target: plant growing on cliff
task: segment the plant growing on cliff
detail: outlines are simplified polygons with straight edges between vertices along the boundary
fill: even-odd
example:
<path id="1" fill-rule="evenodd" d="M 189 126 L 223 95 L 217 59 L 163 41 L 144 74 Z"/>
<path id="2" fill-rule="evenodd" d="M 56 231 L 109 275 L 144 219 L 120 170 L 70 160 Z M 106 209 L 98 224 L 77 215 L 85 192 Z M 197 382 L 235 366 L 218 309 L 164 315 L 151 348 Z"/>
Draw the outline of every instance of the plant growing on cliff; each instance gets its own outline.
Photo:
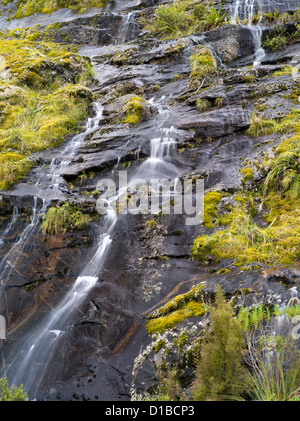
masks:
<path id="1" fill-rule="evenodd" d="M 142 119 L 144 117 L 146 100 L 142 97 L 135 95 L 133 95 L 128 99 L 124 105 L 122 112 L 125 116 L 124 119 L 124 123 L 127 123 L 135 125 L 139 123 Z"/>
<path id="2" fill-rule="evenodd" d="M 14 386 L 14 385 L 10 388 L 9 388 L 7 379 L 5 378 L 1 378 L 0 381 L 0 401 L 25 401 L 29 400 L 27 395 L 23 390 L 23 384 L 19 387 Z"/>
<path id="3" fill-rule="evenodd" d="M 60 233 L 63 233 L 68 230 L 75 229 L 81 229 L 86 227 L 91 220 L 91 216 L 83 214 L 80 210 L 76 210 L 75 208 L 70 206 L 71 205 L 67 203 L 60 207 L 52 207 L 49 209 L 41 226 L 43 233 L 52 235 L 56 235 Z"/>
<path id="4" fill-rule="evenodd" d="M 16 18 L 21 18 L 25 16 L 29 16 L 35 13 L 44 13 L 46 14 L 51 13 L 61 8 L 69 8 L 75 11 L 79 12 L 83 12 L 86 8 L 97 7 L 101 7 L 105 4 L 111 0 L 45 0 L 17 0 L 17 11 L 13 17 Z"/>
<path id="5" fill-rule="evenodd" d="M 225 17 L 226 13 L 222 14 L 220 7 L 218 10 L 213 6 L 208 6 L 203 3 L 197 3 L 193 0 L 184 0 L 186 1 L 175 0 L 172 4 L 159 6 L 155 11 L 155 20 L 153 25 L 148 28 L 162 37 L 176 38 L 197 32 L 214 29 L 221 25 L 225 22 Z"/>
<path id="6" fill-rule="evenodd" d="M 281 337 L 274 329 L 272 323 L 265 324 L 261 324 L 258 331 L 246 331 L 247 350 L 248 349 L 246 360 L 249 369 L 247 378 L 249 383 L 249 397 L 254 400 L 263 401 L 281 401 L 298 400 L 300 387 L 300 355 L 295 340 L 292 338 L 291 331 L 286 331 Z"/>
<path id="7" fill-rule="evenodd" d="M 27 156 L 33 152 L 56 146 L 69 134 L 76 132 L 79 128 L 79 124 L 89 113 L 93 97 L 91 91 L 85 86 L 91 78 L 91 69 L 88 61 L 69 49 L 53 43 L 37 43 L 24 40 L 8 40 L 0 37 L 0 54 L 2 58 L 0 65 L 0 148 L 1 176 L 0 189 L 4 189 L 25 175 L 31 165 Z"/>
<path id="8" fill-rule="evenodd" d="M 300 198 L 300 149 L 293 152 L 288 151 L 280 154 L 275 158 L 270 161 L 268 165 L 269 171 L 264 182 L 264 189 L 265 195 L 271 191 L 275 191 L 281 193 L 289 192 L 290 196 L 293 198 Z"/>
<path id="9" fill-rule="evenodd" d="M 204 336 L 204 345 L 202 345 L 200 353 L 200 359 L 196 369 L 196 377 L 192 387 L 193 400 L 226 400 L 234 398 L 242 394 L 245 390 L 245 382 L 246 372 L 242 365 L 242 359 L 244 351 L 244 340 L 242 330 L 239 324 L 234 317 L 231 304 L 226 301 L 221 287 L 218 285 L 215 292 L 215 303 L 211 308 L 210 316 L 211 322 L 210 328 Z"/>
<path id="10" fill-rule="evenodd" d="M 146 325 L 146 329 L 149 334 L 160 332 L 173 327 L 177 324 L 191 317 L 199 317 L 205 315 L 207 308 L 203 301 L 203 285 L 195 285 L 190 291 L 185 294 L 178 295 L 163 306 L 149 315 L 149 320 Z"/>

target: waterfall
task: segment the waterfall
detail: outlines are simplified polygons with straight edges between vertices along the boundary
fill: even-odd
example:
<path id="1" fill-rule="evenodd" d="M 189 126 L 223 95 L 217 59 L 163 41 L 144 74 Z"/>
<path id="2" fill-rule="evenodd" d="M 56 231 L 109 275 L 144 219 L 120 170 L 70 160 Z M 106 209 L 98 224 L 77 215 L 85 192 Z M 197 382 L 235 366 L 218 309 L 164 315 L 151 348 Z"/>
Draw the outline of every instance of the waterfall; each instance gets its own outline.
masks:
<path id="1" fill-rule="evenodd" d="M 231 16 L 230 21 L 234 24 L 240 22 L 247 21 L 247 27 L 251 30 L 254 43 L 255 52 L 254 54 L 255 56 L 253 66 L 257 66 L 260 65 L 262 60 L 265 55 L 265 52 L 262 46 L 262 36 L 261 15 L 263 3 L 263 0 L 236 0 L 235 4 L 233 4 L 231 11 Z M 253 21 L 255 16 L 259 16 L 258 24 L 254 24 Z"/>
<path id="2" fill-rule="evenodd" d="M 13 215 L 12 219 L 4 232 L 2 236 L 2 240 L 0 237 L 0 247 L 4 244 L 4 240 L 10 231 L 12 227 L 15 223 L 18 217 L 18 207 L 16 206 L 15 205 L 13 211 Z"/>
<path id="3" fill-rule="evenodd" d="M 93 257 L 64 299 L 28 336 L 21 348 L 15 352 L 7 369 L 7 375 L 9 382 L 18 384 L 23 383 L 30 391 L 32 385 L 39 379 L 49 357 L 52 346 L 67 319 L 78 306 L 89 290 L 93 287 L 97 280 L 95 275 L 101 266 L 102 259 L 111 241 L 109 234 L 99 237 L 99 244 Z M 34 247 L 33 235 L 38 231 L 41 219 L 59 190 L 60 176 L 60 170 L 70 164 L 74 156 L 89 134 L 96 130 L 102 117 L 102 106 L 95 103 L 96 112 L 94 117 L 88 119 L 85 131 L 75 136 L 51 162 L 49 166 L 40 173 L 35 184 L 42 190 L 47 190 L 47 199 L 43 199 L 41 204 L 37 197 L 33 198 L 32 214 L 30 223 L 26 225 L 16 241 L 0 262 L 0 308 L 3 315 L 7 312 L 5 308 L 5 297 L 3 291 L 5 284 L 18 263 L 26 246 Z M 19 208 L 15 206 L 12 219 L 10 223 L 2 236 L 0 246 L 5 242 L 5 238 L 10 232 L 19 215 Z M 114 218 L 111 219 L 111 227 L 114 223 Z"/>
<path id="4" fill-rule="evenodd" d="M 82 133 L 77 135 L 68 143 L 60 154 L 60 159 L 57 157 L 53 158 L 49 167 L 40 173 L 36 183 L 39 189 L 47 191 L 47 197 L 40 201 L 36 195 L 33 199 L 32 215 L 30 223 L 25 226 L 18 239 L 13 245 L 0 262 L 0 309 L 4 308 L 3 288 L 5 280 L 7 280 L 18 263 L 26 246 L 34 247 L 31 241 L 33 235 L 38 231 L 42 217 L 46 212 L 53 199 L 59 190 L 60 170 L 64 167 L 69 165 L 81 145 L 89 134 L 96 130 L 102 117 L 102 106 L 95 104 L 96 112 L 95 116 L 87 120 L 86 130 Z M 1 238 L 0 246 L 4 244 L 5 238 L 10 232 L 19 215 L 19 211 L 17 206 L 15 206 L 12 219 L 10 223 Z"/>
<path id="5" fill-rule="evenodd" d="M 72 286 L 59 303 L 35 325 L 33 329 L 26 334 L 26 339 L 20 346 L 18 341 L 12 345 L 6 361 L 6 375 L 10 384 L 23 385 L 30 398 L 34 398 L 47 373 L 48 364 L 58 355 L 61 341 L 72 322 L 72 318 L 83 303 L 91 289 L 97 284 L 99 274 L 106 260 L 112 241 L 112 236 L 118 217 L 108 200 L 108 210 L 103 222 L 105 226 L 98 238 L 98 244 L 93 255 Z M 168 126 L 167 121 L 170 117 L 170 111 L 168 107 L 161 107 L 159 100 L 157 104 L 162 125 L 155 132 L 161 134 L 150 139 L 150 157 L 140 165 L 135 174 L 136 177 L 142 173 L 157 175 L 158 167 L 161 174 L 170 176 L 170 167 L 173 176 L 175 166 L 167 161 L 176 143 L 175 138 L 176 130 L 173 126 Z M 38 181 L 39 185 L 46 186 L 50 182 L 53 196 L 59 188 L 60 170 L 71 162 L 72 158 L 85 139 L 87 135 L 95 129 L 102 115 L 102 110 L 99 106 L 96 117 L 88 120 L 85 132 L 74 137 L 60 155 L 60 163 L 56 157 L 52 160 L 47 172 L 42 174 Z M 35 199 L 35 205 L 33 209 L 32 224 L 37 228 L 41 211 L 45 211 L 48 201 L 39 210 Z M 117 197 L 123 192 L 118 191 Z"/>
<path id="6" fill-rule="evenodd" d="M 6 370 L 6 374 L 11 384 L 24 384 L 24 390 L 28 393 L 30 397 L 34 397 L 46 373 L 47 365 L 51 358 L 55 349 L 59 346 L 59 340 L 64 334 L 67 327 L 67 323 L 82 303 L 91 289 L 95 286 L 98 280 L 97 276 L 103 264 L 111 242 L 110 232 L 112 231 L 117 218 L 114 213 L 109 213 L 108 218 L 110 223 L 110 227 L 107 233 L 102 235 L 99 239 L 99 244 L 94 254 L 72 287 L 66 294 L 64 298 L 49 312 L 28 335 L 21 348 L 18 349 L 7 363 Z"/>

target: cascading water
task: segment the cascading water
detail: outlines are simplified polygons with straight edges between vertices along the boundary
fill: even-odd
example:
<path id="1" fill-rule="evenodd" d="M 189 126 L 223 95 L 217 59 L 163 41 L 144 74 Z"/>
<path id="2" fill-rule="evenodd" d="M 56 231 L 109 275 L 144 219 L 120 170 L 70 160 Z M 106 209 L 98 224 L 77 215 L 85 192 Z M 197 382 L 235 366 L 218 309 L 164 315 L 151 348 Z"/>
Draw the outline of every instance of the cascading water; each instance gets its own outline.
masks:
<path id="1" fill-rule="evenodd" d="M 67 292 L 64 298 L 27 334 L 21 347 L 18 343 L 11 348 L 6 363 L 6 375 L 10 384 L 23 384 L 25 390 L 31 399 L 35 397 L 41 383 L 47 372 L 48 364 L 59 348 L 59 344 L 65 333 L 73 315 L 83 302 L 89 292 L 96 284 L 98 280 L 98 275 L 104 265 L 112 240 L 112 234 L 118 218 L 114 210 L 108 201 L 108 210 L 103 222 L 105 226 L 99 238 L 99 243 L 92 258 L 85 267 L 71 289 Z M 158 175 L 158 169 L 161 176 L 173 178 L 177 174 L 176 167 L 169 161 L 171 152 L 175 146 L 176 142 L 172 135 L 176 133 L 176 129 L 171 126 L 166 127 L 170 111 L 168 107 L 162 107 L 158 101 L 157 105 L 162 126 L 156 130 L 161 134 L 150 139 L 150 157 L 138 167 L 135 176 L 147 175 L 147 177 Z M 86 131 L 80 135 L 75 136 L 60 155 L 60 161 L 55 156 L 46 172 L 42 173 L 37 181 L 38 185 L 48 189 L 50 184 L 52 194 L 39 210 L 35 204 L 31 224 L 26 228 L 32 233 L 32 226 L 38 229 L 41 212 L 45 212 L 48 204 L 59 190 L 60 176 L 60 170 L 65 166 L 70 165 L 72 158 L 85 139 L 87 135 L 95 129 L 102 115 L 102 109 L 98 108 L 97 116 L 93 119 L 89 119 Z M 6 273 L 2 271 L 2 279 L 5 279 Z M 11 251 L 3 262 L 9 258 Z"/>
<path id="2" fill-rule="evenodd" d="M 135 16 L 136 12 L 130 12 L 122 18 L 122 22 L 120 26 L 119 32 L 122 40 L 122 43 L 132 40 L 134 38 L 135 30 L 138 26 L 135 22 Z"/>
<path id="3" fill-rule="evenodd" d="M 247 21 L 247 27 L 251 30 L 253 38 L 255 51 L 255 55 L 254 59 L 253 66 L 257 66 L 261 64 L 262 60 L 265 55 L 265 52 L 262 46 L 262 27 L 260 22 L 261 18 L 262 4 L 264 0 L 236 0 L 235 4 L 232 6 L 231 15 L 231 22 L 234 23 Z M 254 25 L 254 18 L 259 19 Z"/>
<path id="4" fill-rule="evenodd" d="M 6 368 L 6 373 L 7 377 L 12 384 L 22 384 L 30 397 L 34 397 L 42 381 L 47 369 L 47 364 L 51 358 L 55 350 L 59 345 L 59 340 L 64 334 L 67 327 L 67 323 L 85 299 L 88 293 L 96 284 L 98 280 L 97 276 L 104 262 L 112 240 L 110 235 L 113 231 L 116 220 L 116 215 L 113 211 L 109 211 L 106 218 L 109 227 L 106 233 L 101 235 L 99 239 L 99 243 L 93 256 L 87 264 L 71 289 L 67 292 L 65 296 L 35 328 L 28 334 L 26 339 L 21 348 L 11 353 L 11 358 L 7 361 Z"/>
<path id="5" fill-rule="evenodd" d="M 96 130 L 102 117 L 102 108 L 99 104 L 95 104 L 96 109 L 96 113 L 94 117 L 88 119 L 85 132 L 77 135 L 70 141 L 59 155 L 53 159 L 48 167 L 39 173 L 36 183 L 42 195 L 45 190 L 47 199 L 43 198 L 41 206 L 38 197 L 34 197 L 34 201 L 32 211 L 31 222 L 27 224 L 17 240 L 3 258 L 0 263 L 0 302 L 1 314 L 6 314 L 5 301 L 3 290 L 6 280 L 10 277 L 12 272 L 16 267 L 26 246 L 34 247 L 34 241 L 31 241 L 32 237 L 39 229 L 40 222 L 48 207 L 59 191 L 61 178 L 60 175 L 60 170 L 70 164 L 77 151 L 89 134 Z M 30 335 L 23 347 L 18 351 L 22 354 L 17 353 L 13 356 L 14 366 L 14 370 L 8 369 L 8 377 L 10 382 L 12 370 L 14 373 L 14 378 L 20 378 L 24 384 L 29 371 L 34 369 L 29 367 L 36 358 L 38 359 L 43 355 L 45 344 L 48 343 L 49 336 L 50 328 L 52 324 L 56 326 L 56 317 L 49 315 L 46 321 Z M 71 312 L 75 301 L 75 309 L 77 303 L 84 297 L 86 292 L 93 286 L 96 281 L 94 273 L 99 266 L 98 261 L 104 253 L 110 242 L 109 237 L 105 237 L 100 240 L 98 249 L 81 276 L 67 295 L 63 303 L 60 304 L 55 314 L 60 308 L 65 317 L 61 318 L 62 323 Z M 19 214 L 18 207 L 15 206 L 12 219 L 10 223 L 2 236 L 0 246 L 5 243 L 5 239 L 9 234 L 17 219 Z M 38 345 L 34 337 L 40 338 L 42 344 Z M 29 376 L 28 382 L 33 381 L 33 376 Z M 40 377 L 38 371 L 36 379 Z M 73 303 L 70 307 L 68 303 Z M 45 328 L 49 325 L 49 329 Z"/>
<path id="6" fill-rule="evenodd" d="M 75 136 L 66 146 L 59 156 L 60 157 L 53 158 L 51 163 L 48 168 L 40 173 L 36 183 L 42 195 L 46 190 L 45 198 L 42 199 L 42 205 L 36 196 L 34 197 L 32 211 L 31 222 L 27 224 L 17 240 L 3 258 L 0 263 L 0 309 L 6 314 L 4 300 L 2 296 L 2 291 L 5 279 L 7 280 L 18 263 L 24 249 L 29 244 L 34 244 L 30 240 L 34 234 L 38 231 L 40 222 L 48 207 L 59 191 L 60 176 L 59 173 L 62 168 L 70 164 L 77 151 L 88 135 L 96 129 L 102 117 L 102 108 L 99 104 L 95 104 L 96 109 L 96 113 L 93 118 L 89 118 L 87 124 L 85 132 Z M 6 238 L 18 217 L 18 209 L 15 205 L 12 220 L 2 236 L 0 246 L 4 243 Z"/>

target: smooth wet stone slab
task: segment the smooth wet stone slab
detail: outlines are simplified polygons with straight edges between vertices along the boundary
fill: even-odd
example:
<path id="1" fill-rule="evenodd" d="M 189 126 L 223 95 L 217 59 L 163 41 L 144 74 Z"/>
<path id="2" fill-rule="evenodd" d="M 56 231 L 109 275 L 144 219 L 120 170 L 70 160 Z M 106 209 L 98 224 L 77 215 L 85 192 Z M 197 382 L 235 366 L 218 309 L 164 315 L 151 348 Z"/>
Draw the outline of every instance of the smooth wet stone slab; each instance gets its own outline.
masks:
<path id="1" fill-rule="evenodd" d="M 210 111 L 199 114 L 194 114 L 189 117 L 188 116 L 183 120 L 176 121 L 176 127 L 187 130 L 194 129 L 197 135 L 207 137 L 216 138 L 232 134 L 233 132 L 244 130 L 249 127 L 249 122 L 250 114 L 249 110 L 238 107 L 223 107 L 225 108 Z"/>

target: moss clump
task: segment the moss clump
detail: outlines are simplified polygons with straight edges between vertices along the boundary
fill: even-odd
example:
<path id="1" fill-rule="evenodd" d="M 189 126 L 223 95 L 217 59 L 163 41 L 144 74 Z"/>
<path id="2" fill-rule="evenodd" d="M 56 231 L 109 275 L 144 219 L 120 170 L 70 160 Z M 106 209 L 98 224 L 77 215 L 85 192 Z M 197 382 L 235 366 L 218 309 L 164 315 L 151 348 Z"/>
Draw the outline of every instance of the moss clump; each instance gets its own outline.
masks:
<path id="1" fill-rule="evenodd" d="M 250 126 L 246 133 L 251 136 L 256 137 L 274 134 L 274 133 L 283 134 L 295 132 L 300 134 L 300 109 L 292 109 L 289 114 L 285 115 L 283 118 L 271 120 L 266 120 L 254 114 L 251 115 L 250 122 Z"/>
<path id="2" fill-rule="evenodd" d="M 29 16 L 35 13 L 40 13 L 49 14 L 61 8 L 69 8 L 75 11 L 80 12 L 84 12 L 86 8 L 97 7 L 101 7 L 105 4 L 111 0 L 45 0 L 17 0 L 17 11 L 13 17 L 18 18 Z"/>
<path id="3" fill-rule="evenodd" d="M 194 242 L 192 250 L 192 256 L 199 261 L 207 261 L 210 256 L 217 259 L 222 258 L 233 259 L 235 265 L 239 266 L 253 262 L 259 262 L 265 264 L 292 264 L 300 258 L 300 226 L 299 222 L 300 212 L 299 208 L 300 200 L 293 200 L 288 196 L 282 197 L 274 194 L 265 199 L 265 207 L 269 210 L 269 214 L 264 217 L 269 224 L 265 229 L 260 227 L 252 221 L 251 213 L 240 204 L 235 205 L 227 217 L 227 227 L 214 233 L 210 236 L 200 236 Z"/>
<path id="4" fill-rule="evenodd" d="M 276 126 L 276 122 L 273 120 L 265 120 L 254 114 L 252 114 L 250 120 L 250 126 L 246 133 L 250 135 L 251 136 L 256 137 L 273 134 L 275 132 Z"/>
<path id="5" fill-rule="evenodd" d="M 264 182 L 264 189 L 266 193 L 271 191 L 275 191 L 281 193 L 289 192 L 290 196 L 293 198 L 300 198 L 300 149 L 299 147 L 292 152 L 290 151 L 283 152 L 273 159 L 267 163 L 269 171 L 267 176 Z"/>
<path id="6" fill-rule="evenodd" d="M 4 190 L 13 182 L 23 177 L 31 167 L 31 164 L 27 157 L 19 153 L 15 152 L 0 152 L 0 190 Z"/>
<path id="7" fill-rule="evenodd" d="M 122 111 L 125 115 L 123 122 L 128 123 L 134 125 L 138 124 L 143 118 L 145 114 L 145 110 L 146 100 L 143 98 L 139 96 L 135 95 L 132 95 L 126 102 L 123 107 Z"/>
<path id="8" fill-rule="evenodd" d="M 188 293 L 179 295 L 149 316 L 149 320 L 146 325 L 146 329 L 149 334 L 157 332 L 161 333 L 165 330 L 173 327 L 177 324 L 191 317 L 200 316 L 204 315 L 206 313 L 207 309 L 203 302 L 203 285 L 197 285 L 191 289 Z"/>
<path id="9" fill-rule="evenodd" d="M 205 227 L 211 229 L 214 227 L 214 219 L 217 218 L 218 212 L 218 207 L 217 207 L 220 202 L 222 198 L 222 194 L 218 192 L 209 192 L 205 195 L 204 200 L 204 220 L 203 222 Z"/>
<path id="10" fill-rule="evenodd" d="M 250 167 L 246 167 L 240 170 L 240 171 L 243 175 L 244 176 L 242 180 L 243 184 L 244 184 L 249 180 L 253 180 L 254 176 L 254 172 L 252 168 Z"/>
<path id="11" fill-rule="evenodd" d="M 198 98 L 196 102 L 196 107 L 199 112 L 203 112 L 204 111 L 211 106 L 211 103 L 208 101 L 204 99 Z"/>
<path id="12" fill-rule="evenodd" d="M 206 311 L 201 303 L 189 302 L 176 311 L 170 314 L 149 321 L 146 326 L 147 332 L 150 334 L 158 332 L 162 332 L 167 329 L 169 329 L 188 318 L 193 317 L 200 316 L 204 315 Z"/>
<path id="13" fill-rule="evenodd" d="M 33 152 L 56 146 L 63 140 L 65 136 L 76 132 L 79 127 L 79 122 L 85 119 L 89 112 L 93 97 L 91 91 L 85 86 L 91 78 L 91 69 L 89 61 L 59 45 L 51 43 L 37 43 L 24 40 L 7 40 L 0 37 L 0 137 L 1 171 L 2 179 L 1 188 L 5 188 L 25 174 L 30 166 L 25 157 Z M 8 152 L 14 154 L 13 158 Z"/>
<path id="14" fill-rule="evenodd" d="M 60 207 L 50 207 L 41 226 L 41 228 L 44 234 L 56 235 L 68 231 L 75 229 L 83 229 L 88 225 L 91 220 L 90 216 L 82 213 L 81 211 L 76 209 L 67 203 Z"/>
<path id="15" fill-rule="evenodd" d="M 209 49 L 206 47 L 200 47 L 196 53 L 190 56 L 190 77 L 192 80 L 201 78 L 212 71 L 216 68 L 216 64 L 213 56 Z"/>

